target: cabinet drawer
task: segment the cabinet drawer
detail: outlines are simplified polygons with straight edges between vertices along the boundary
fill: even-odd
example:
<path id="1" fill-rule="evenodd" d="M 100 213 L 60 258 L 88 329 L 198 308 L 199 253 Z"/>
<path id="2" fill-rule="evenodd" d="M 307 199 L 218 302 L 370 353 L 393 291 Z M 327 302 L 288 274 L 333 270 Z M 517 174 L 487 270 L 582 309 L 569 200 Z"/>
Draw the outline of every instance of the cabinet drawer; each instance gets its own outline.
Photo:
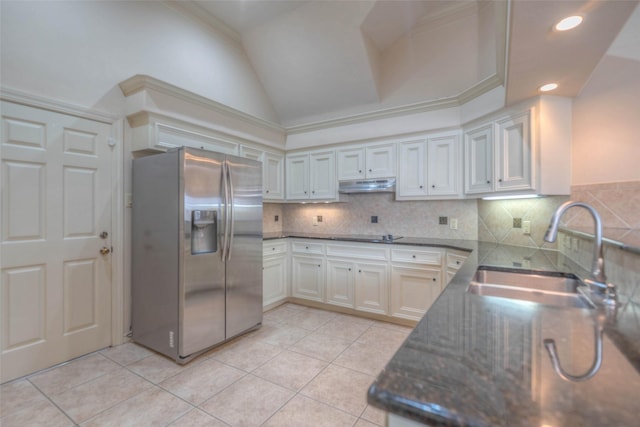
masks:
<path id="1" fill-rule="evenodd" d="M 305 241 L 292 241 L 292 252 L 299 254 L 317 254 L 324 255 L 324 244 Z"/>
<path id="2" fill-rule="evenodd" d="M 454 253 L 447 252 L 447 268 L 451 270 L 458 270 L 462 265 L 463 264 L 467 257 L 466 255 L 461 255 Z"/>
<path id="3" fill-rule="evenodd" d="M 266 256 L 278 254 L 282 254 L 287 252 L 287 240 L 276 240 L 263 241 L 263 256 Z"/>
<path id="4" fill-rule="evenodd" d="M 359 258 L 363 259 L 387 261 L 389 257 L 387 248 L 380 245 L 368 245 L 364 244 L 360 245 L 348 245 L 328 244 L 326 248 L 327 257 L 328 256 L 343 258 Z"/>
<path id="5" fill-rule="evenodd" d="M 427 251 L 419 249 L 414 249 L 408 248 L 406 249 L 392 249 L 391 254 L 392 262 L 397 262 L 414 263 L 436 265 L 441 266 L 444 252 L 432 250 Z"/>

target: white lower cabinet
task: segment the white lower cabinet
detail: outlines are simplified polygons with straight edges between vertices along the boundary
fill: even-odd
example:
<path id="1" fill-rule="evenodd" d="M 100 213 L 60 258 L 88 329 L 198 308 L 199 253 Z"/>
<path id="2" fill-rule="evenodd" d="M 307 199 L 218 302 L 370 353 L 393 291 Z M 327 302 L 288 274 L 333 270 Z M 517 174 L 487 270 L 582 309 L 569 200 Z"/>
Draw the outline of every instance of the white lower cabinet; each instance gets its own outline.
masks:
<path id="1" fill-rule="evenodd" d="M 325 258 L 321 256 L 312 257 L 302 256 L 292 256 L 292 296 L 296 297 L 320 302 L 324 302 L 325 274 Z"/>
<path id="2" fill-rule="evenodd" d="M 447 250 L 439 248 L 402 245 L 383 245 L 379 244 L 331 242 L 326 244 L 314 239 L 291 239 L 289 245 L 291 252 L 290 262 L 291 296 L 293 297 L 404 320 L 419 321 L 441 292 L 444 286 L 445 273 L 454 274 L 468 254 L 463 251 L 453 251 L 450 257 Z M 265 284 L 279 274 L 275 265 L 265 253 Z M 276 250 L 265 246 L 265 251 Z"/>
<path id="3" fill-rule="evenodd" d="M 443 273 L 443 264 L 446 257 L 446 250 L 437 248 L 431 248 L 402 246 L 392 249 L 391 254 L 392 264 L 391 269 L 390 316 L 419 321 L 441 292 L 443 287 L 442 279 Z"/>
<path id="4" fill-rule="evenodd" d="M 357 268 L 355 282 L 355 307 L 357 310 L 386 315 L 388 312 L 388 269 L 386 264 L 356 263 Z"/>
<path id="5" fill-rule="evenodd" d="M 392 285 L 391 294 L 391 316 L 414 320 L 420 320 L 427 310 L 437 298 L 441 292 L 442 288 L 442 268 L 422 268 L 398 266 L 392 266 L 391 271 L 391 281 Z"/>
<path id="6" fill-rule="evenodd" d="M 327 261 L 327 270 L 326 303 L 351 308 L 354 308 L 355 273 L 355 263 L 348 261 L 329 259 Z"/>
<path id="7" fill-rule="evenodd" d="M 288 288 L 288 244 L 287 240 L 271 240 L 263 242 L 263 307 L 271 305 L 286 299 L 289 295 Z"/>
<path id="8" fill-rule="evenodd" d="M 446 259 L 446 268 L 447 276 L 445 286 L 450 282 L 453 277 L 461 267 L 464 262 L 469 254 L 463 251 L 447 250 Z"/>

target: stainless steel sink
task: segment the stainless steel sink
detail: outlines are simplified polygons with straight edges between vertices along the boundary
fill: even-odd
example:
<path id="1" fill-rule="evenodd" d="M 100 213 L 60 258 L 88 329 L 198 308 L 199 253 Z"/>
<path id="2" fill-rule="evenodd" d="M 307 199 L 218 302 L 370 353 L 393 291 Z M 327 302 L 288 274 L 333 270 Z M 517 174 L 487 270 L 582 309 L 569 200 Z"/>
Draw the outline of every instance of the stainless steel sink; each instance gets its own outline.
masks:
<path id="1" fill-rule="evenodd" d="M 570 307 L 591 309 L 595 308 L 594 304 L 579 290 L 588 288 L 577 276 L 565 273 L 532 271 L 511 269 L 505 269 L 480 266 L 476 272 L 467 290 L 470 293 L 483 296 L 488 296 L 527 301 L 547 305 L 562 307 Z"/>

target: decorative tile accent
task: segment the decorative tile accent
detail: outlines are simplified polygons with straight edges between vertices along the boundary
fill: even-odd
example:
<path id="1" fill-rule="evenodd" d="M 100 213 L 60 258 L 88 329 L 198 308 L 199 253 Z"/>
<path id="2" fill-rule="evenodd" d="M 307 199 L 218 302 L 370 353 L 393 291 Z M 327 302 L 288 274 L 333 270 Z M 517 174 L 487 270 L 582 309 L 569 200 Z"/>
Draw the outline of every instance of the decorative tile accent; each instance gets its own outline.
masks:
<path id="1" fill-rule="evenodd" d="M 553 212 L 563 203 L 569 199 L 565 196 L 553 196 L 533 199 L 497 200 L 492 201 L 478 200 L 478 240 L 525 247 L 555 249 L 557 244 L 544 242 L 543 238 Z M 513 218 L 520 218 L 524 221 L 531 221 L 531 235 L 524 235 L 521 228 L 513 228 Z"/>

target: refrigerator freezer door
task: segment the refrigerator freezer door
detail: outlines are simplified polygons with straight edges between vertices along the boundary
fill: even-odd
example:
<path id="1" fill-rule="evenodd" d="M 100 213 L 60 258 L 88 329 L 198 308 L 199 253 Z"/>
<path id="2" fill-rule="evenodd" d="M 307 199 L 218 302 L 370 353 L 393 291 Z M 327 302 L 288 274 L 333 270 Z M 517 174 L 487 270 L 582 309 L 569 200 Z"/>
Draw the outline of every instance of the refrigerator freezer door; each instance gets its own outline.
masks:
<path id="1" fill-rule="evenodd" d="M 227 339 L 237 335 L 257 325 L 262 322 L 262 165 L 258 162 L 233 156 L 227 156 L 231 196 L 230 201 L 233 234 L 230 235 L 226 269 L 227 282 L 226 303 L 227 314 L 226 335 Z"/>
<path id="2" fill-rule="evenodd" d="M 179 296 L 179 311 L 181 316 L 179 342 L 179 356 L 183 358 L 219 343 L 225 341 L 225 268 L 221 248 L 224 237 L 225 228 L 220 218 L 224 218 L 225 201 L 222 175 L 224 155 L 200 150 L 185 148 L 181 178 L 184 184 L 184 195 L 181 208 L 182 213 L 183 242 L 181 246 L 182 266 Z M 215 237 L 209 232 L 212 227 L 216 229 Z M 194 218 L 198 223 L 192 224 Z"/>

